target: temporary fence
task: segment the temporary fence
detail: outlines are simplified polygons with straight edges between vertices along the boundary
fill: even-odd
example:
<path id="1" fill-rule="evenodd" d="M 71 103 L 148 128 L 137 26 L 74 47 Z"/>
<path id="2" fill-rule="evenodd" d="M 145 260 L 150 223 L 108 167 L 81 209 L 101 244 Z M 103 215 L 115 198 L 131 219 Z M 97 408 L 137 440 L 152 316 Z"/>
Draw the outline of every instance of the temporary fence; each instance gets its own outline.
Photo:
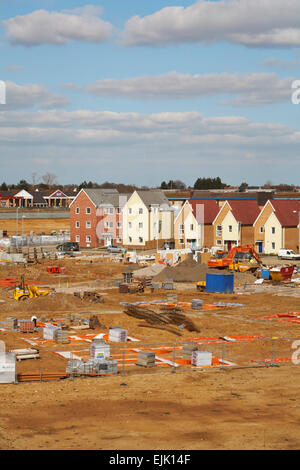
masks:
<path id="1" fill-rule="evenodd" d="M 59 363 L 59 370 L 50 374 L 52 379 L 58 378 L 93 377 L 122 375 L 120 376 L 153 373 L 177 373 L 191 371 L 240 369 L 283 366 L 284 365 L 297 365 L 300 361 L 300 337 L 265 337 L 258 335 L 245 335 L 241 336 L 205 337 L 190 337 L 167 343 L 144 343 L 137 341 L 115 344 L 110 344 L 110 357 L 91 357 L 91 345 L 69 344 L 67 350 L 61 350 L 48 348 L 40 351 L 40 358 L 55 354 L 63 362 Z M 22 376 L 22 381 L 38 380 L 38 371 L 32 373 L 28 377 Z M 40 370 L 41 381 L 51 379 Z"/>
<path id="2" fill-rule="evenodd" d="M 56 245 L 61 243 L 70 242 L 70 234 L 63 234 L 61 235 L 51 235 L 29 236 L 14 236 L 9 239 L 11 247 L 28 246 L 41 245 Z"/>

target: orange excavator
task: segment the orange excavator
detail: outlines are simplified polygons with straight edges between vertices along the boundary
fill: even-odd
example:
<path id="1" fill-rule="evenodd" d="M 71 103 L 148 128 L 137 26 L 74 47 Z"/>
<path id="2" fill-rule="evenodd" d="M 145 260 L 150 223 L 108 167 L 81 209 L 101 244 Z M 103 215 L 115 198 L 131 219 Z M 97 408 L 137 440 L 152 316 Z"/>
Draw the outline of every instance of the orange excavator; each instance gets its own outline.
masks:
<path id="1" fill-rule="evenodd" d="M 255 271 L 262 263 L 258 255 L 255 251 L 251 245 L 245 245 L 243 246 L 236 246 L 231 249 L 228 253 L 220 251 L 210 258 L 209 258 L 207 263 L 209 267 L 220 268 L 229 268 L 238 271 L 242 272 L 247 271 Z"/>

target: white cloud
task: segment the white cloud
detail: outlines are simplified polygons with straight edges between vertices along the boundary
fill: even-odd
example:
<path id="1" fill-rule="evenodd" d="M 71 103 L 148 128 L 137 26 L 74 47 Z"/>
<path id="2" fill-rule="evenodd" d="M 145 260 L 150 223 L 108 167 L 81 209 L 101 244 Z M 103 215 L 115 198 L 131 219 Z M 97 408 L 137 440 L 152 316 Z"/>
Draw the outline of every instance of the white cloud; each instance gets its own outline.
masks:
<path id="1" fill-rule="evenodd" d="M 232 94 L 236 97 L 226 103 L 237 106 L 253 106 L 280 102 L 290 100 L 291 96 L 291 84 L 294 78 L 280 78 L 275 74 L 269 73 L 231 74 L 226 73 L 197 75 L 182 74 L 175 72 L 171 72 L 166 74 L 158 76 L 146 76 L 124 79 L 103 79 L 81 88 L 82 90 L 90 93 L 95 96 L 116 97 L 122 97 L 138 99 L 184 99 L 228 94 Z M 70 84 L 65 84 L 65 88 L 76 90 L 80 91 L 80 87 Z"/>
<path id="2" fill-rule="evenodd" d="M 224 0 L 216 2 L 200 0 L 189 7 L 167 7 L 145 17 L 134 16 L 127 21 L 121 40 L 126 45 L 155 45 L 202 42 L 211 43 L 222 41 L 244 45 L 248 47 L 300 47 L 300 0 L 239 0 Z"/>
<path id="3" fill-rule="evenodd" d="M 271 57 L 264 59 L 264 61 L 260 64 L 264 67 L 276 69 L 282 69 L 284 70 L 289 69 L 293 70 L 296 69 L 300 69 L 300 60 L 294 59 L 295 60 L 290 59 Z"/>
<path id="4" fill-rule="evenodd" d="M 31 84 L 19 85 L 10 81 L 5 81 L 6 89 L 6 105 L 3 105 L 3 110 L 7 111 L 8 110 L 28 108 L 36 107 L 41 108 L 49 108 L 64 107 L 70 103 L 66 97 L 62 95 L 53 93 L 44 86 L 39 84 Z"/>
<path id="5" fill-rule="evenodd" d="M 59 167 L 60 179 L 66 182 L 88 180 L 100 181 L 110 180 L 124 182 L 143 182 L 143 184 L 160 184 L 171 172 L 172 177 L 193 183 L 198 175 L 220 175 L 225 182 L 233 182 L 237 178 L 236 184 L 245 179 L 252 184 L 263 184 L 268 178 L 282 183 L 283 178 L 296 185 L 299 172 L 299 157 L 300 133 L 291 127 L 274 122 L 260 123 L 240 116 L 206 117 L 198 112 L 170 112 L 151 114 L 80 110 L 74 111 L 61 110 L 16 111 L 4 112 L 0 108 L 0 152 L 6 155 L 3 164 L 2 172 L 13 181 L 25 175 L 20 170 L 20 176 L 12 170 L 11 161 L 14 161 L 14 168 L 20 167 L 25 158 L 28 168 L 38 159 L 41 170 L 57 173 Z M 284 174 L 282 174 L 282 158 L 284 154 Z"/>
<path id="6" fill-rule="evenodd" d="M 26 15 L 11 18 L 2 22 L 6 28 L 7 37 L 10 43 L 14 45 L 35 46 L 43 44 L 50 44 L 61 45 L 73 41 L 78 41 L 95 43 L 99 43 L 107 40 L 112 33 L 113 29 L 111 24 L 102 20 L 98 16 L 100 9 L 93 6 L 87 6 L 78 9 L 59 12 L 55 11 L 38 10 Z"/>

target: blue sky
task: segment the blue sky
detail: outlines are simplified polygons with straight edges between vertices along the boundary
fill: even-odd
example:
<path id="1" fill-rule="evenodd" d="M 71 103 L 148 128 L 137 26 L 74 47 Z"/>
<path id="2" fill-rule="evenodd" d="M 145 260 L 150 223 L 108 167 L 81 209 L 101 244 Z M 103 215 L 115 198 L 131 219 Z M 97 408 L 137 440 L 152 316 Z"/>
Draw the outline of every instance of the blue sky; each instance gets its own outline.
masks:
<path id="1" fill-rule="evenodd" d="M 254 0 L 193 1 L 129 0 L 75 1 L 71 0 L 2 0 L 0 31 L 0 79 L 6 84 L 6 104 L 0 104 L 0 153 L 3 181 L 10 183 L 25 179 L 31 182 L 33 171 L 40 176 L 47 172 L 56 173 L 59 184 L 78 183 L 84 180 L 101 182 L 110 181 L 155 186 L 167 179 L 180 179 L 191 186 L 198 177 L 219 176 L 228 184 L 237 185 L 244 181 L 254 185 L 267 182 L 299 184 L 300 106 L 291 103 L 292 82 L 300 78 L 300 3 L 296 0 Z"/>

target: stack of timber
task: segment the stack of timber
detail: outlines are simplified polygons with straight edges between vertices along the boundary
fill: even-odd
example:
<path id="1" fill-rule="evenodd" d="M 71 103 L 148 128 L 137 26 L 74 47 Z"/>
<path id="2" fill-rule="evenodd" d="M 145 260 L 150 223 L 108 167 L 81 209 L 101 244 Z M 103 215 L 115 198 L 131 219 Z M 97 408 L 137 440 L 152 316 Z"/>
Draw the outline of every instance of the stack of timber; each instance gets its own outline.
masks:
<path id="1" fill-rule="evenodd" d="M 140 306 L 140 307 L 132 304 L 128 304 L 123 312 L 128 315 L 140 319 L 145 320 L 147 324 L 141 324 L 138 326 L 150 327 L 152 328 L 163 329 L 179 336 L 182 334 L 173 328 L 168 325 L 174 325 L 179 326 L 184 324 L 186 329 L 189 331 L 199 332 L 200 331 L 193 322 L 177 309 L 169 309 L 165 311 L 156 312 L 153 310 Z"/>

